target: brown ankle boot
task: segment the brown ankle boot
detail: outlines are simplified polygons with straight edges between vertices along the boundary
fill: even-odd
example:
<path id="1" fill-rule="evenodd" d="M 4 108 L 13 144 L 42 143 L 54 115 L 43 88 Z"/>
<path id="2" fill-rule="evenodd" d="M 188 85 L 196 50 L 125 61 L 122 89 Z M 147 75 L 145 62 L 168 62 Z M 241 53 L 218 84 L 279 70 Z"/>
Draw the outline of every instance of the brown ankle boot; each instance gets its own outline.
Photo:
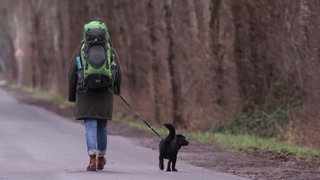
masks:
<path id="1" fill-rule="evenodd" d="M 98 170 L 103 170 L 106 163 L 106 160 L 104 156 L 98 156 Z"/>
<path id="2" fill-rule="evenodd" d="M 87 168 L 87 171 L 96 171 L 97 165 L 96 159 L 96 155 L 90 155 L 90 160 L 89 164 Z"/>

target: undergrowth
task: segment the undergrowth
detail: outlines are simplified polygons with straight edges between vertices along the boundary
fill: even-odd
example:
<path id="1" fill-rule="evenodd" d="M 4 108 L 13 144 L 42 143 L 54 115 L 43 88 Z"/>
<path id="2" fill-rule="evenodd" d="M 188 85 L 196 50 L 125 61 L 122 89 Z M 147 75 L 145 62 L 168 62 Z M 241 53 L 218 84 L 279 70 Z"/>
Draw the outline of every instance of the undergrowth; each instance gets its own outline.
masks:
<path id="1" fill-rule="evenodd" d="M 223 122 L 214 129 L 213 130 L 214 132 L 234 134 L 248 134 L 257 136 L 262 137 L 276 137 L 282 139 L 285 135 L 289 122 L 289 118 L 292 113 L 295 112 L 295 108 L 291 104 L 287 103 L 271 111 L 268 106 L 264 106 L 260 108 L 254 109 L 253 111 L 246 114 L 237 115 L 234 119 Z"/>

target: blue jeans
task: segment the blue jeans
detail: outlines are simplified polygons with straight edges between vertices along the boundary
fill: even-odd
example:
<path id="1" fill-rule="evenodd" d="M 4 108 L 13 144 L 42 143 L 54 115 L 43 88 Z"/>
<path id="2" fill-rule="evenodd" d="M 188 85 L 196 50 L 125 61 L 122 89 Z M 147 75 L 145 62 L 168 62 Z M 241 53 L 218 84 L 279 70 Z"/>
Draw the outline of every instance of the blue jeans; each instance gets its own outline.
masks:
<path id="1" fill-rule="evenodd" d="M 107 147 L 107 122 L 106 120 L 86 119 L 84 121 L 86 133 L 86 137 L 87 149 L 89 155 L 94 155 L 92 154 L 99 155 L 105 155 Z"/>

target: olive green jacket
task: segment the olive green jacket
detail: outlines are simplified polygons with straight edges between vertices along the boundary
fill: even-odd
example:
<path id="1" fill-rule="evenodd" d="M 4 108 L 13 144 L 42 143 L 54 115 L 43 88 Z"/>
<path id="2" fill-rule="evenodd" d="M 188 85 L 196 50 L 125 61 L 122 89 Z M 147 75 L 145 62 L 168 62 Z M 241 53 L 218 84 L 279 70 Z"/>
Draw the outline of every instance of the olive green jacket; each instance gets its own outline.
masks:
<path id="1" fill-rule="evenodd" d="M 68 92 L 68 101 L 75 102 L 74 115 L 77 120 L 87 119 L 88 118 L 104 120 L 112 120 L 113 104 L 114 93 L 107 91 L 89 91 L 91 90 L 83 91 L 77 91 L 77 83 L 78 79 L 77 74 L 77 67 L 76 60 L 72 59 L 70 64 L 69 71 L 69 78 L 68 85 L 69 83 Z M 117 64 L 118 72 L 115 78 L 115 85 L 118 90 L 118 94 L 120 94 L 121 76 L 120 64 L 117 58 L 113 61 Z"/>

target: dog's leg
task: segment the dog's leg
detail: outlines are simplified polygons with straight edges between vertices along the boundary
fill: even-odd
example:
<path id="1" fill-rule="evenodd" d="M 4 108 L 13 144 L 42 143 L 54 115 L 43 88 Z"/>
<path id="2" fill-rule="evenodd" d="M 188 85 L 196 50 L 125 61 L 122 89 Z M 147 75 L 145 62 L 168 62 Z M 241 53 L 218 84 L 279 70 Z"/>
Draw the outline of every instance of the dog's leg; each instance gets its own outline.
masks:
<path id="1" fill-rule="evenodd" d="M 178 171 L 175 167 L 177 159 L 178 158 L 174 158 L 173 160 L 172 158 L 172 171 Z"/>
<path id="2" fill-rule="evenodd" d="M 171 159 L 169 159 L 168 162 L 167 166 L 167 170 L 165 171 L 169 171 L 167 172 L 171 171 Z"/>
<path id="3" fill-rule="evenodd" d="M 159 156 L 159 167 L 162 171 L 164 168 L 164 158 L 161 156 Z"/>

